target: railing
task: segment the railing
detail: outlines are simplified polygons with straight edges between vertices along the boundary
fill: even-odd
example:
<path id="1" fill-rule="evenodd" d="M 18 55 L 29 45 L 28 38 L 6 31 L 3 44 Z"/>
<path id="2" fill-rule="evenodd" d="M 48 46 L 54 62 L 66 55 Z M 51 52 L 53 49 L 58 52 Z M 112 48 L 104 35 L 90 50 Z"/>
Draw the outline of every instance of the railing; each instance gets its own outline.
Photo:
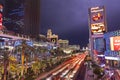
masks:
<path id="1" fill-rule="evenodd" d="M 22 39 L 29 40 L 30 38 L 30 37 L 26 35 L 13 33 L 11 32 L 12 33 L 8 32 L 4 32 L 0 31 L 0 36 L 5 37 L 16 39 Z"/>

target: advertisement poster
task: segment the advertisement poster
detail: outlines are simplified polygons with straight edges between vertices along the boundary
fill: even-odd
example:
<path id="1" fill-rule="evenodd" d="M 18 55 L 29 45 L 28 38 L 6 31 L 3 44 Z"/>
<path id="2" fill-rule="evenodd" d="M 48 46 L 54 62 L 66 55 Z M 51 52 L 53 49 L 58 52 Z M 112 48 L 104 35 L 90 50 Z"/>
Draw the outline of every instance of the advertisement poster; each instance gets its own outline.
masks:
<path id="1" fill-rule="evenodd" d="M 120 36 L 115 36 L 117 37 L 110 37 L 110 46 L 112 51 L 120 51 Z"/>

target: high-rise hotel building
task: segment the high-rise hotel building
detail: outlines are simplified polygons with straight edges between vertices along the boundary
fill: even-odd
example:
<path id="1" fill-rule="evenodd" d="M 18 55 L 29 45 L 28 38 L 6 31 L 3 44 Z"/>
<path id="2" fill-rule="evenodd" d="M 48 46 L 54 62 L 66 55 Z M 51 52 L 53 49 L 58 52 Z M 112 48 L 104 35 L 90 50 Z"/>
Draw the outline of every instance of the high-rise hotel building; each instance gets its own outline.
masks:
<path id="1" fill-rule="evenodd" d="M 39 30 L 40 26 L 40 0 L 25 0 L 24 9 L 24 23 L 25 21 L 24 33 L 28 35 L 34 36 L 34 37 L 40 33 L 40 28 Z"/>
<path id="2" fill-rule="evenodd" d="M 18 33 L 34 36 L 35 35 L 39 35 L 40 31 L 39 33 L 40 28 L 39 30 L 40 26 L 40 0 L 5 0 L 3 1 L 4 5 L 4 15 L 5 19 L 4 24 L 8 30 L 14 31 L 15 33 L 19 32 Z"/>

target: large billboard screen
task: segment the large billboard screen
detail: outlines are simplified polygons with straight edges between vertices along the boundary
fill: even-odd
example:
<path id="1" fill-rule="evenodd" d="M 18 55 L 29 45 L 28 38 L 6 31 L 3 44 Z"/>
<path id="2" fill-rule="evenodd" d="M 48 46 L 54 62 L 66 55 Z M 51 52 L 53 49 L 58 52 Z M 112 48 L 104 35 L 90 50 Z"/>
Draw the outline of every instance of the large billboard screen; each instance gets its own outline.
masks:
<path id="1" fill-rule="evenodd" d="M 3 9 L 3 7 L 0 3 L 0 29 L 1 31 L 3 27 L 2 24 L 3 18 L 1 17 L 3 17 L 2 13 Z"/>
<path id="2" fill-rule="evenodd" d="M 100 52 L 104 52 L 105 48 L 105 46 L 104 39 L 102 38 L 95 38 L 94 41 L 94 48 L 97 52 L 102 53 Z"/>
<path id="3" fill-rule="evenodd" d="M 94 7 L 89 9 L 89 22 L 90 30 L 92 34 L 92 35 L 97 34 L 103 34 L 106 30 L 106 25 L 105 18 L 106 20 L 105 15 L 105 11 L 104 6 L 100 6 L 98 7 Z"/>
<path id="4" fill-rule="evenodd" d="M 120 49 L 120 36 L 115 36 L 117 37 L 110 37 L 110 49 L 113 51 L 119 51 Z"/>
<path id="5" fill-rule="evenodd" d="M 2 17 L 2 13 L 0 13 L 0 27 L 2 24 L 2 19 L 3 21 Z"/>

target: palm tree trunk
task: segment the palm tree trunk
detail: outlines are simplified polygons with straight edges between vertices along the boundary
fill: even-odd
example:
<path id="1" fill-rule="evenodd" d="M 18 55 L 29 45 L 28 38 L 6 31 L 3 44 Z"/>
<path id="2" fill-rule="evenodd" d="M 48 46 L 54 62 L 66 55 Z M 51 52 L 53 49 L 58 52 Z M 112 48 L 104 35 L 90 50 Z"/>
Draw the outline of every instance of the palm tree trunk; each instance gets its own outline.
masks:
<path id="1" fill-rule="evenodd" d="M 27 73 L 27 69 L 28 67 L 27 63 L 28 59 L 27 58 L 29 57 L 26 57 L 25 63 L 26 61 L 25 69 L 25 73 Z"/>
<path id="2" fill-rule="evenodd" d="M 21 75 L 23 78 L 24 66 L 24 50 L 22 48 L 22 53 L 21 58 L 22 66 Z"/>
<path id="3" fill-rule="evenodd" d="M 8 61 L 4 60 L 4 80 L 7 80 L 7 62 Z"/>

